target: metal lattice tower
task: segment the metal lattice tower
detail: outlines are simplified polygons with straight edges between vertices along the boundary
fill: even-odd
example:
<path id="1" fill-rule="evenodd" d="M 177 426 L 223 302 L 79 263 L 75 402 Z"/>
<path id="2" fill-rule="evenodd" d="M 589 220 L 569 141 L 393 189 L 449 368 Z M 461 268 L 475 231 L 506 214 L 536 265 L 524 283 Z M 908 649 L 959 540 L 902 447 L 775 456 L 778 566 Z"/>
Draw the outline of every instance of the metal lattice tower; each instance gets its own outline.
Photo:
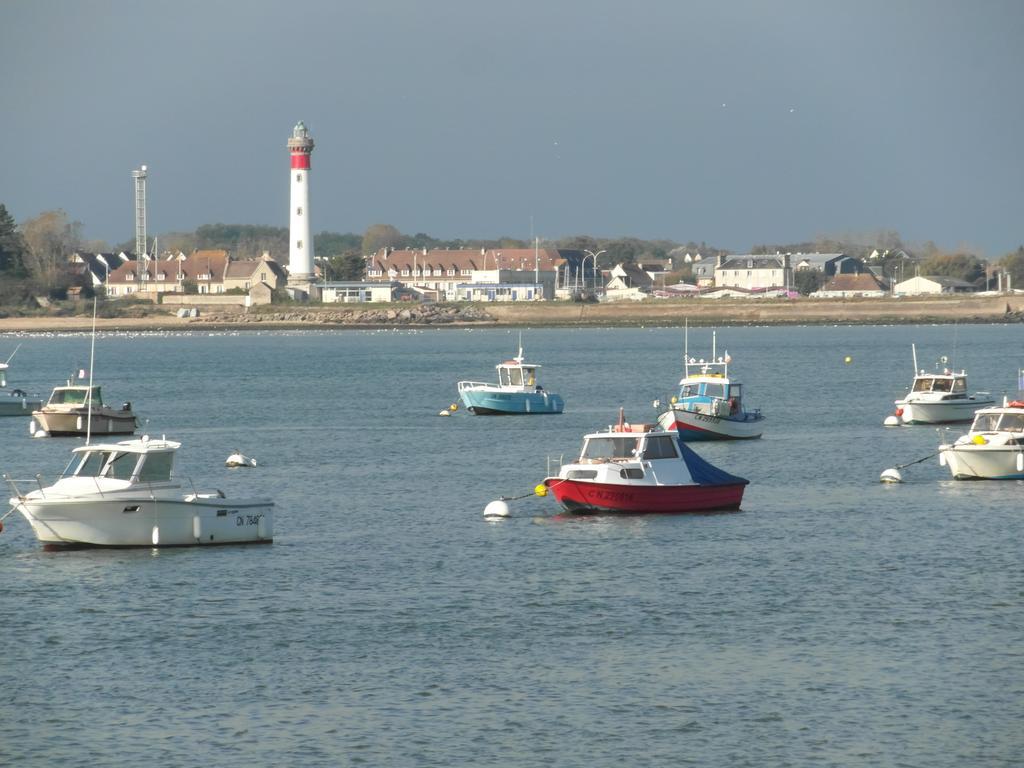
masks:
<path id="1" fill-rule="evenodd" d="M 146 189 L 147 167 L 144 165 L 131 173 L 135 183 L 135 222 L 136 244 L 136 258 L 140 260 L 147 251 L 146 210 Z"/>

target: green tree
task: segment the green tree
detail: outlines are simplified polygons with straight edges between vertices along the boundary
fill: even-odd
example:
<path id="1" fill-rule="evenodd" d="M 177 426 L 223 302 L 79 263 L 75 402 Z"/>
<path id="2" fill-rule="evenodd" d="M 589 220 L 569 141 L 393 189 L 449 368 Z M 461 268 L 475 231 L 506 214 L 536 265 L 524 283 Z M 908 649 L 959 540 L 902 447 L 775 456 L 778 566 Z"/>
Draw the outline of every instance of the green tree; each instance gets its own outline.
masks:
<path id="1" fill-rule="evenodd" d="M 793 279 L 794 287 L 801 295 L 806 296 L 818 290 L 826 281 L 826 276 L 821 272 L 816 269 L 799 269 L 794 272 Z"/>
<path id="2" fill-rule="evenodd" d="M 1000 264 L 1006 271 L 1009 275 L 1013 286 L 1024 287 L 1024 246 L 1020 246 L 1017 250 L 1008 254 L 1001 259 Z"/>
<path id="3" fill-rule="evenodd" d="M 355 234 L 344 234 L 324 231 L 314 236 L 314 245 L 316 256 L 328 258 L 352 252 L 358 252 L 362 243 L 362 237 Z"/>
<path id="4" fill-rule="evenodd" d="M 984 277 L 986 271 L 984 262 L 972 254 L 959 253 L 949 255 L 935 254 L 921 262 L 920 271 L 922 275 L 931 276 L 944 276 L 958 279 L 973 283 Z"/>
<path id="5" fill-rule="evenodd" d="M 27 273 L 24 263 L 25 244 L 13 218 L 4 205 L 0 203 L 0 272 L 10 277 L 24 277 Z"/>
<path id="6" fill-rule="evenodd" d="M 384 247 L 398 247 L 403 241 L 403 236 L 395 226 L 387 224 L 376 224 L 370 226 L 364 234 L 362 242 L 362 252 L 367 255 L 372 254 Z"/>
<path id="7" fill-rule="evenodd" d="M 82 239 L 81 234 L 82 226 L 80 222 L 71 221 L 62 209 L 45 212 L 23 223 L 21 230 L 27 248 L 25 262 L 29 272 L 40 288 L 46 290 L 52 294 L 58 295 L 71 284 L 69 269 L 69 256 L 80 247 Z"/>
<path id="8" fill-rule="evenodd" d="M 327 259 L 329 279 L 344 281 L 360 281 L 365 279 L 366 262 L 361 254 L 357 251 L 350 251 L 341 255 L 333 256 Z"/>

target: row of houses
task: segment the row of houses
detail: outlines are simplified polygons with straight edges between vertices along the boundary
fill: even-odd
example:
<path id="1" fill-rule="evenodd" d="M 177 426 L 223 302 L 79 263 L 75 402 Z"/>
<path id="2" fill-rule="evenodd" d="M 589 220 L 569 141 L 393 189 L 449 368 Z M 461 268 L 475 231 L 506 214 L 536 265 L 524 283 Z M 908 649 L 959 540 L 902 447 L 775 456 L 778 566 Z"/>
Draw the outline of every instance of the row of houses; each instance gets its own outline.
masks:
<path id="1" fill-rule="evenodd" d="M 232 292 L 249 294 L 260 303 L 269 302 L 271 293 L 287 284 L 287 271 L 266 253 L 259 259 L 234 259 L 226 249 L 198 250 L 187 256 L 181 252 L 167 252 L 158 258 L 145 255 L 137 260 L 127 253 L 111 254 L 104 253 L 94 254 L 78 252 L 71 256 L 72 269 L 85 277 L 94 288 L 103 285 L 108 296 L 115 298 L 135 296 L 150 298 L 167 293 L 225 294 Z"/>
<path id="2" fill-rule="evenodd" d="M 365 277 L 360 281 L 321 281 L 312 288 L 313 297 L 328 302 L 383 302 L 406 298 L 446 301 L 535 301 L 591 295 L 608 301 L 689 295 L 708 297 L 794 295 L 795 275 L 804 269 L 822 273 L 825 285 L 813 295 L 825 297 L 881 296 L 891 292 L 903 294 L 962 292 L 975 289 L 970 284 L 950 278 L 918 276 L 891 286 L 860 259 L 840 253 L 755 254 L 694 257 L 689 261 L 694 283 L 667 286 L 664 279 L 674 271 L 672 257 L 641 264 L 620 264 L 608 270 L 599 270 L 594 253 L 578 249 L 535 248 L 438 250 L 383 248 L 366 258 Z M 266 252 L 260 259 L 236 259 L 226 250 L 214 249 L 133 259 L 130 254 L 73 254 L 71 265 L 95 287 L 104 285 L 108 296 L 115 298 L 135 296 L 154 298 L 165 293 L 246 294 L 248 303 L 269 303 L 273 292 L 287 287 L 287 271 Z"/>

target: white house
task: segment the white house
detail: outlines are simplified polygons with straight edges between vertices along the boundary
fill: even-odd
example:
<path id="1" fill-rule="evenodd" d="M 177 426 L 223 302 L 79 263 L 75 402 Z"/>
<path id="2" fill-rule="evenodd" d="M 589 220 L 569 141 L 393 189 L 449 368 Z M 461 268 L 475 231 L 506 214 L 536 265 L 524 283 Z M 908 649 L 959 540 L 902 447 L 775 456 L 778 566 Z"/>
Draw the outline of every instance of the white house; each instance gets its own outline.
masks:
<path id="1" fill-rule="evenodd" d="M 972 292 L 976 290 L 974 285 L 965 281 L 954 278 L 942 276 L 916 276 L 895 284 L 894 293 L 901 295 L 930 295 L 960 293 Z"/>
<path id="2" fill-rule="evenodd" d="M 714 272 L 714 285 L 718 287 L 737 287 L 746 289 L 787 288 L 793 284 L 792 271 L 789 254 L 759 255 L 719 255 Z"/>

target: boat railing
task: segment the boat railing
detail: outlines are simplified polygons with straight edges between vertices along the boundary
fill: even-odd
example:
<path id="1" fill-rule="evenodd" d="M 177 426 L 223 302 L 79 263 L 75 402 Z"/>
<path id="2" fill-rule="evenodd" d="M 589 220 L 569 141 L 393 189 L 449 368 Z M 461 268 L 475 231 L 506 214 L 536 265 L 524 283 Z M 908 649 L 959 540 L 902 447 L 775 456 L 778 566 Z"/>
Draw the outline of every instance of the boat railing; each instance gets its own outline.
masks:
<path id="1" fill-rule="evenodd" d="M 550 455 L 546 457 L 547 464 L 546 469 L 546 475 L 549 477 L 553 477 L 559 473 L 561 468 L 565 463 L 564 458 L 564 454 L 560 454 L 557 458 Z"/>
<path id="2" fill-rule="evenodd" d="M 28 479 L 15 479 L 4 473 L 2 476 L 10 489 L 12 494 L 19 499 L 24 499 L 25 496 L 18 487 L 17 483 L 28 484 L 36 484 L 41 494 L 45 497 L 44 487 L 41 473 L 34 476 L 34 478 Z"/>
<path id="3" fill-rule="evenodd" d="M 474 389 L 482 387 L 486 387 L 495 386 L 490 382 L 466 381 L 460 381 L 457 385 L 458 391 L 462 391 L 465 389 Z"/>

